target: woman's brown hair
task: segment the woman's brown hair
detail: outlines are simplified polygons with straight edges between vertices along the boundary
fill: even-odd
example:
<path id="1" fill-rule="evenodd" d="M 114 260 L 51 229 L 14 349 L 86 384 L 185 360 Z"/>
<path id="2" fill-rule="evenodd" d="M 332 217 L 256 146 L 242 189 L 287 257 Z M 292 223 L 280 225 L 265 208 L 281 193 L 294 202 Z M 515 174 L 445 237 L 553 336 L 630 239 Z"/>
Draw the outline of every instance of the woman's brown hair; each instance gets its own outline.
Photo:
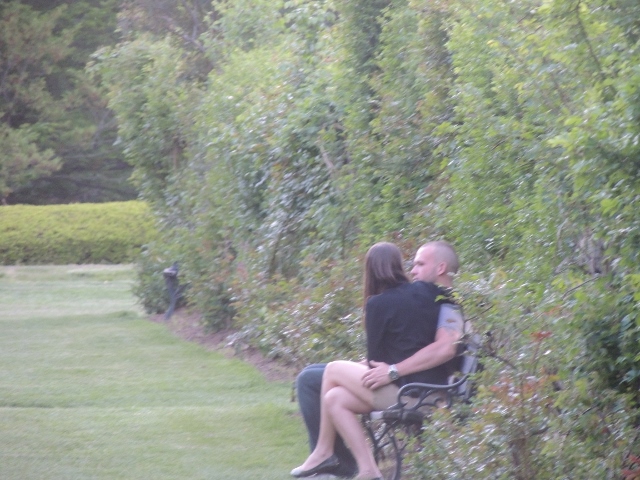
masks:
<path id="1" fill-rule="evenodd" d="M 364 280 L 364 304 L 370 296 L 379 294 L 387 289 L 392 288 L 400 284 L 410 282 L 404 270 L 402 255 L 400 250 L 395 244 L 386 242 L 381 242 L 373 245 L 368 251 L 365 257 Z"/>

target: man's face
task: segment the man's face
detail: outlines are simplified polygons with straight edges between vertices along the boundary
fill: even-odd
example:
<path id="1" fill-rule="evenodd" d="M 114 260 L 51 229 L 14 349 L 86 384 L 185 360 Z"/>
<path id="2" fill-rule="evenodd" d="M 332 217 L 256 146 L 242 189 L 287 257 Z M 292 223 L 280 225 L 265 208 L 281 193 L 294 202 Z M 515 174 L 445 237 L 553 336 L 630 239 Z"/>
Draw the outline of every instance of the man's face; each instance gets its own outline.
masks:
<path id="1" fill-rule="evenodd" d="M 438 278 L 438 272 L 437 274 L 438 264 L 433 247 L 428 246 L 419 248 L 415 256 L 411 273 L 414 281 L 436 282 Z"/>

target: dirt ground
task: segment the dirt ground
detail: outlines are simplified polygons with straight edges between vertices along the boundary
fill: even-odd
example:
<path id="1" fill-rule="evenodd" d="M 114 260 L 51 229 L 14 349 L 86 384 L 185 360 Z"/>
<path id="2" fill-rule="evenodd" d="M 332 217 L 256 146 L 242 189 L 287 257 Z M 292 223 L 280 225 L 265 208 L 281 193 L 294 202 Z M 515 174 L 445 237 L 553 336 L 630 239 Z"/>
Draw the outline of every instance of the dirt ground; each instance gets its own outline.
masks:
<path id="1" fill-rule="evenodd" d="M 232 337 L 235 332 L 234 330 L 225 330 L 213 333 L 206 332 L 199 314 L 191 312 L 184 308 L 175 311 L 169 320 L 164 320 L 164 314 L 150 315 L 149 319 L 154 322 L 165 325 L 173 334 L 182 339 L 200 344 L 209 350 L 214 350 L 222 353 L 229 358 L 234 357 L 239 358 L 255 366 L 265 377 L 269 381 L 294 381 L 297 373 L 296 369 L 285 366 L 271 359 L 267 358 L 256 349 L 245 345 L 241 346 L 233 345 Z"/>

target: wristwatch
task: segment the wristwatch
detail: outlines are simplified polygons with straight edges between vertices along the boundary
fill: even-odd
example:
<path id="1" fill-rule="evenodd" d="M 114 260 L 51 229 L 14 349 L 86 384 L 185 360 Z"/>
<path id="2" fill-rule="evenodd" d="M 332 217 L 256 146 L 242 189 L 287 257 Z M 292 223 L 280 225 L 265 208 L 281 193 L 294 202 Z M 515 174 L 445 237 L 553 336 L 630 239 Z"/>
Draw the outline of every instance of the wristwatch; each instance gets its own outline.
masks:
<path id="1" fill-rule="evenodd" d="M 390 365 L 389 367 L 388 374 L 391 380 L 394 381 L 399 379 L 399 374 L 396 365 Z"/>

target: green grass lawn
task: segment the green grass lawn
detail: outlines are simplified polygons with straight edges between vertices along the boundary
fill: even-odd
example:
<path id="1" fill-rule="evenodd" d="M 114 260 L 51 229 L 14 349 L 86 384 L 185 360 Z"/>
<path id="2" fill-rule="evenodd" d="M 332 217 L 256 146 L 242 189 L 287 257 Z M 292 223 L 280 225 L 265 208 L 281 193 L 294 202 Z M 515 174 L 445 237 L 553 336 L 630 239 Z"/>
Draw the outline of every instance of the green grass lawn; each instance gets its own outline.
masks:
<path id="1" fill-rule="evenodd" d="M 290 469 L 303 461 L 307 454 L 306 437 L 296 404 L 290 402 L 291 383 L 268 383 L 254 367 L 174 337 L 164 326 L 146 320 L 130 291 L 134 270 L 128 266 L 43 266 L 35 267 L 0 267 L 0 479 L 212 479 L 288 479 Z"/>

